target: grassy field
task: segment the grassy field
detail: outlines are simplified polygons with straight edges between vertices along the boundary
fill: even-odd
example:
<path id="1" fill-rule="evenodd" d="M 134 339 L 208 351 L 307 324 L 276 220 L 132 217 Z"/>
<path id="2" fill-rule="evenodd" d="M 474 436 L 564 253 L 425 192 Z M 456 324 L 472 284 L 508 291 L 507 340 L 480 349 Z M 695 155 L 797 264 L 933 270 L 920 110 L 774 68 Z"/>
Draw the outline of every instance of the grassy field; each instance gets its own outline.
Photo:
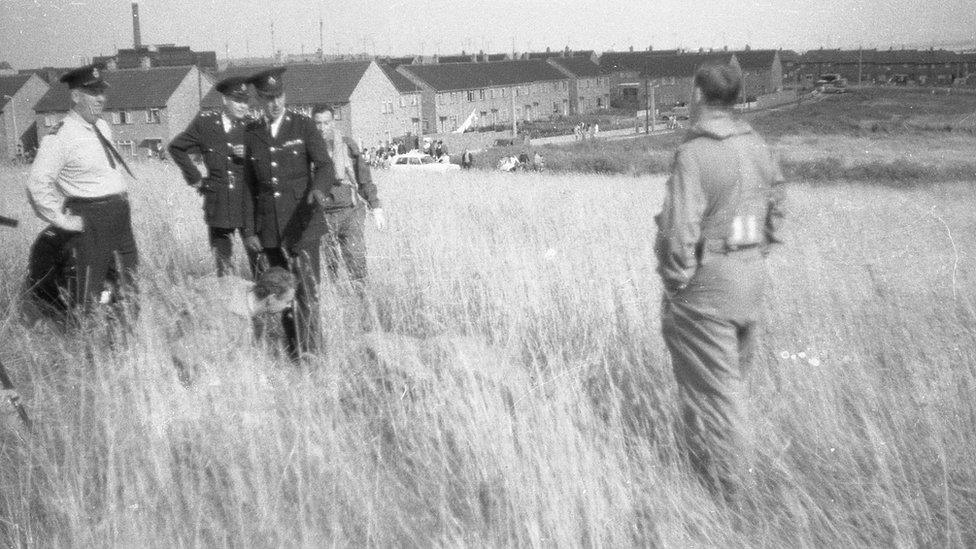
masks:
<path id="1" fill-rule="evenodd" d="M 898 187 L 927 184 L 932 181 L 970 181 L 976 178 L 976 164 L 972 152 L 976 146 L 976 95 L 933 93 L 929 90 L 890 88 L 867 88 L 813 102 L 808 101 L 797 108 L 748 115 L 755 128 L 768 140 L 780 156 L 786 176 L 810 182 L 833 183 L 841 179 Z M 672 134 L 610 142 L 590 141 L 568 145 L 550 145 L 539 147 L 547 160 L 547 167 L 556 172 L 640 175 L 667 173 L 675 149 L 683 137 L 683 131 Z M 476 158 L 481 167 L 492 168 L 503 153 L 518 154 L 521 148 L 490 150 Z"/>
<path id="2" fill-rule="evenodd" d="M 258 349 L 229 345 L 220 326 L 204 328 L 188 343 L 201 371 L 189 389 L 178 382 L 165 339 L 176 305 L 195 301 L 192 279 L 212 272 L 197 197 L 183 186 L 173 165 L 142 164 L 133 188 L 136 229 L 141 252 L 142 312 L 132 338 L 110 345 L 103 326 L 64 336 L 44 326 L 26 327 L 14 315 L 29 244 L 39 228 L 23 196 L 24 168 L 0 171 L 1 213 L 26 220 L 21 229 L 0 231 L 3 360 L 24 395 L 37 428 L 26 436 L 5 406 L 0 435 L 0 544 L 15 547 L 172 547 L 459 546 L 971 546 L 976 544 L 976 312 L 973 307 L 976 228 L 972 183 L 939 182 L 903 190 L 838 182 L 831 186 L 791 185 L 787 245 L 769 258 L 773 287 L 764 309 L 769 317 L 760 358 L 749 376 L 748 407 L 756 460 L 741 509 L 729 509 L 701 489 L 675 450 L 675 387 L 659 332 L 659 289 L 651 247 L 663 180 L 659 177 L 466 173 L 434 178 L 376 174 L 391 224 L 387 233 L 368 232 L 372 289 L 382 330 L 362 335 L 348 287 L 324 287 L 322 311 L 328 354 L 301 370 Z"/>

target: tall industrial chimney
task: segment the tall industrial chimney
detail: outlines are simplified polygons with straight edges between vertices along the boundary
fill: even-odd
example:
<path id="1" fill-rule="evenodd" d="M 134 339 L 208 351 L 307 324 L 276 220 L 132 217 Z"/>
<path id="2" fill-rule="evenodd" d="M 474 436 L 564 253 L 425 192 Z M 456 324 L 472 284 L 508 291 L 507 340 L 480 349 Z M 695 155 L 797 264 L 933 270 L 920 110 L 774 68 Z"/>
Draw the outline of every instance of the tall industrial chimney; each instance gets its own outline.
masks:
<path id="1" fill-rule="evenodd" d="M 141 46 L 140 26 L 139 17 L 138 2 L 132 2 L 132 20 L 133 28 L 134 44 L 134 48 L 138 50 Z"/>

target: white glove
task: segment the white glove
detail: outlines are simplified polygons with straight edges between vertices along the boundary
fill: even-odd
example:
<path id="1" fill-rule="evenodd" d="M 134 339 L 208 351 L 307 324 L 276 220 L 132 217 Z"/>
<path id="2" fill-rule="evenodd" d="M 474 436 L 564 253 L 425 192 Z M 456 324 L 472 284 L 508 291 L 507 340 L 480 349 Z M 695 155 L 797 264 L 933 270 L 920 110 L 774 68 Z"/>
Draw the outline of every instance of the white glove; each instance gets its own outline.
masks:
<path id="1" fill-rule="evenodd" d="M 385 216 L 381 208 L 377 208 L 372 210 L 372 214 L 376 228 L 381 231 L 385 231 L 387 226 Z"/>

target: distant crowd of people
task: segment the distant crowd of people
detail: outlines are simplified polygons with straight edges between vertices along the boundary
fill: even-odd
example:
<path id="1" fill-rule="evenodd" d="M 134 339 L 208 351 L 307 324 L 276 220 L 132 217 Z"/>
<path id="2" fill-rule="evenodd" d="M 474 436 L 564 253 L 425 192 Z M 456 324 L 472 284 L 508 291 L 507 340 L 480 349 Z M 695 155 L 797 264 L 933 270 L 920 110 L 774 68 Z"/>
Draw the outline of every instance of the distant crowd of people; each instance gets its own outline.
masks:
<path id="1" fill-rule="evenodd" d="M 409 152 L 414 151 L 429 155 L 437 162 L 450 163 L 450 157 L 447 146 L 440 140 L 434 140 L 425 137 L 422 141 L 418 137 L 409 135 L 404 139 L 380 140 L 375 147 L 363 147 L 363 157 L 367 164 L 373 167 L 382 168 L 388 167 L 391 160 L 394 156 L 405 154 Z"/>
<path id="2" fill-rule="evenodd" d="M 535 151 L 530 159 L 527 152 L 523 150 L 518 156 L 513 154 L 504 156 L 500 158 L 497 164 L 497 170 L 505 172 L 528 171 L 534 171 L 541 172 L 545 170 L 545 160 L 543 155 L 539 151 Z"/>
<path id="3" fill-rule="evenodd" d="M 595 123 L 591 125 L 588 123 L 580 121 L 574 128 L 574 141 L 582 141 L 588 139 L 592 139 L 598 136 L 599 132 L 600 132 L 599 123 Z"/>

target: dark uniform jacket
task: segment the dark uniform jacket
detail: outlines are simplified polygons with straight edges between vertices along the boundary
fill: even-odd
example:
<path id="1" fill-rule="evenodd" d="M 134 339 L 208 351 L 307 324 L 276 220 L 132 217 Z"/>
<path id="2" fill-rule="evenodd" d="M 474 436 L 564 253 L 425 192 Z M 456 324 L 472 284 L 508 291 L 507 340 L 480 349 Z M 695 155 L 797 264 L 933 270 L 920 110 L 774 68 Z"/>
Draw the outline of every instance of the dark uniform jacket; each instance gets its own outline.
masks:
<path id="1" fill-rule="evenodd" d="M 289 111 L 285 113 L 277 137 L 272 137 L 269 122 L 263 119 L 255 122 L 248 127 L 244 138 L 245 150 L 244 179 L 254 203 L 254 216 L 245 220 L 244 237 L 257 235 L 264 248 L 289 247 L 301 241 L 306 230 L 316 230 L 318 217 L 313 215 L 317 206 L 308 204 L 309 192 L 319 190 L 327 195 L 336 182 L 332 163 L 328 155 L 326 144 L 311 119 L 303 115 Z M 319 228 L 324 231 L 324 220 Z"/>
<path id="2" fill-rule="evenodd" d="M 337 181 L 331 188 L 329 192 L 329 203 L 326 207 L 326 212 L 332 212 L 358 205 L 365 201 L 371 209 L 380 209 L 382 205 L 377 194 L 377 188 L 372 179 L 370 168 L 363 159 L 359 148 L 355 141 L 347 136 L 343 136 L 343 140 L 354 167 L 358 197 L 353 195 L 353 188 L 346 182 Z"/>
<path id="3" fill-rule="evenodd" d="M 243 159 L 233 155 L 233 146 L 243 144 L 244 124 L 225 133 L 221 113 L 201 113 L 191 123 L 186 130 L 174 138 L 168 146 L 169 153 L 180 168 L 188 184 L 194 185 L 202 180 L 201 191 L 204 197 L 205 221 L 209 226 L 223 228 L 235 228 L 244 227 L 245 219 L 253 216 L 252 203 L 247 197 L 243 177 Z M 197 152 L 202 156 L 209 175 L 205 179 L 188 154 Z"/>

